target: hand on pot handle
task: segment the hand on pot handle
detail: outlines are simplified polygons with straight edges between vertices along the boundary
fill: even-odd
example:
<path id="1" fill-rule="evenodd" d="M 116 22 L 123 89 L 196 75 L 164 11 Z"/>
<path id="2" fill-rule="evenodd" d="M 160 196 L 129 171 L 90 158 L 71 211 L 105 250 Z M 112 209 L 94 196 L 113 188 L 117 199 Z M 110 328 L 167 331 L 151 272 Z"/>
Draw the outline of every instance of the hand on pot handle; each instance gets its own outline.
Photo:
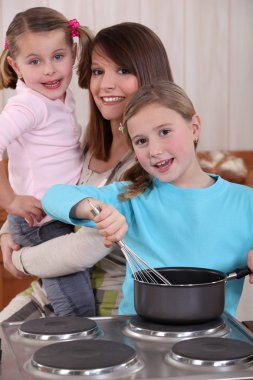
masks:
<path id="1" fill-rule="evenodd" d="M 248 254 L 248 258 L 247 262 L 248 266 L 251 271 L 251 273 L 249 275 L 249 281 L 252 285 L 253 283 L 253 249 L 249 251 Z"/>

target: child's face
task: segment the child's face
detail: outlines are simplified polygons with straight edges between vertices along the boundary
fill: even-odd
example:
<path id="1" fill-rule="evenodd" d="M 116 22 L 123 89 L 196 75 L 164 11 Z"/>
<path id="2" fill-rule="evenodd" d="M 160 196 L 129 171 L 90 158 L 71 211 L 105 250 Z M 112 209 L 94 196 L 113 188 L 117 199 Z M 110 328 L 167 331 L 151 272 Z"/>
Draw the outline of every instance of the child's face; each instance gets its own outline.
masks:
<path id="1" fill-rule="evenodd" d="M 132 95 L 138 90 L 139 86 L 137 77 L 129 72 L 126 68 L 120 67 L 116 64 L 100 50 L 95 49 L 92 54 L 92 66 L 91 64 L 92 75 L 90 83 L 90 90 L 96 104 L 102 115 L 105 119 L 110 120 L 113 125 L 114 122 L 117 128 L 122 120 L 123 112 L 127 102 Z"/>
<path id="2" fill-rule="evenodd" d="M 59 29 L 50 32 L 28 33 L 21 35 L 17 42 L 18 51 L 17 56 L 13 59 L 9 57 L 8 61 L 11 65 L 19 77 L 22 77 L 26 85 L 30 88 L 53 100 L 58 99 L 64 100 L 66 91 L 70 83 L 72 76 L 72 67 L 75 60 L 76 46 L 71 47 L 67 45 L 63 31 Z"/>
<path id="3" fill-rule="evenodd" d="M 152 104 L 143 108 L 127 121 L 128 130 L 137 158 L 142 167 L 151 175 L 163 181 L 168 182 L 180 187 L 189 187 L 193 180 L 199 172 L 199 166 L 197 162 L 194 146 L 194 140 L 198 139 L 200 126 L 198 116 L 194 115 L 191 122 L 185 120 L 179 113 L 158 104 Z"/>

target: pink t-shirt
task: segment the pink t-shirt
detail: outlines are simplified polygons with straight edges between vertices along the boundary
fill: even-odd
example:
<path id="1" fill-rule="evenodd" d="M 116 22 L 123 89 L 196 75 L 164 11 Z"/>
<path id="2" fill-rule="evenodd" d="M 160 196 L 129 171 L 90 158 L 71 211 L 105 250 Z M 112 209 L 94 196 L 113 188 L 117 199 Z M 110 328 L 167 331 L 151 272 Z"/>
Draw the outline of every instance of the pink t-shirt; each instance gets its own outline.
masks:
<path id="1" fill-rule="evenodd" d="M 80 176 L 83 162 L 83 153 L 79 141 L 81 132 L 75 118 L 74 111 L 75 102 L 69 89 L 66 95 L 65 103 L 59 100 L 51 100 L 44 96 L 26 87 L 22 81 L 18 81 L 17 86 L 17 95 L 10 98 L 0 116 L 0 159 L 2 159 L 5 149 L 7 149 L 9 161 L 9 180 L 14 192 L 20 195 L 32 195 L 40 199 L 48 188 L 55 184 L 63 183 L 66 184 L 76 184 Z"/>

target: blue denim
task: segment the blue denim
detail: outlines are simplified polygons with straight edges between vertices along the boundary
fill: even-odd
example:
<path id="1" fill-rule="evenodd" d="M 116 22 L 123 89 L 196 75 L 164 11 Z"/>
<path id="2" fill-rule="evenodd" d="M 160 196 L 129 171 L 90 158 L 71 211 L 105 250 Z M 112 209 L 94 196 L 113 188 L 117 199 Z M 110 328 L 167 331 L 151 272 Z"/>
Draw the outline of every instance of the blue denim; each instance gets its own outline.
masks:
<path id="1" fill-rule="evenodd" d="M 64 276 L 41 279 L 49 300 L 57 316 L 62 316 L 73 315 L 90 317 L 95 315 L 95 301 L 90 279 L 90 273 L 89 269 L 84 271 Z M 51 221 L 39 226 L 33 227 L 29 227 L 28 223 L 21 217 L 10 215 L 8 217 L 10 232 L 14 241 L 22 246 L 35 246 L 53 238 L 73 232 L 74 227 L 59 221 Z"/>
<path id="2" fill-rule="evenodd" d="M 95 303 L 93 291 L 91 287 L 90 273 L 88 269 L 84 271 L 75 273 L 69 275 L 52 278 L 46 278 L 42 279 L 43 285 L 47 293 L 48 297 L 56 315 L 61 316 L 65 316 L 70 315 L 90 317 L 95 316 Z"/>
<path id="3" fill-rule="evenodd" d="M 66 224 L 59 221 L 50 221 L 40 226 L 30 227 L 24 218 L 18 216 L 8 215 L 9 226 L 9 230 L 11 234 L 13 240 L 18 244 L 22 246 L 34 246 L 42 243 L 46 241 L 54 238 L 60 236 L 73 232 L 74 228 L 72 225 Z"/>

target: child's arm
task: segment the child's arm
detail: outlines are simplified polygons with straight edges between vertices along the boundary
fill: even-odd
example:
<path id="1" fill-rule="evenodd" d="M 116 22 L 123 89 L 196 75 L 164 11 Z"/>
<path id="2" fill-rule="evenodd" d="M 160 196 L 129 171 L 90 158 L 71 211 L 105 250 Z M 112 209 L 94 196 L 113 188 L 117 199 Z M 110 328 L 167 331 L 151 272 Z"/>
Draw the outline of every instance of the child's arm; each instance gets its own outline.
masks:
<path id="1" fill-rule="evenodd" d="M 39 222 L 42 218 L 44 214 L 42 209 L 41 202 L 33 196 L 22 196 L 16 195 L 10 185 L 4 165 L 3 161 L 0 161 L 0 182 L 1 186 L 0 197 L 0 206 L 6 210 L 10 214 L 20 216 L 26 219 L 31 227 L 35 218 Z"/>
<path id="2" fill-rule="evenodd" d="M 100 234 L 104 237 L 104 245 L 109 248 L 112 244 L 112 243 L 123 239 L 128 229 L 125 217 L 120 213 L 111 205 L 103 203 L 100 201 L 90 198 L 89 199 L 96 207 L 100 209 L 100 213 L 96 216 L 92 213 L 90 204 L 87 198 L 85 198 L 75 205 L 71 210 L 70 215 L 72 218 L 83 219 L 89 219 L 94 220 L 98 229 Z"/>

